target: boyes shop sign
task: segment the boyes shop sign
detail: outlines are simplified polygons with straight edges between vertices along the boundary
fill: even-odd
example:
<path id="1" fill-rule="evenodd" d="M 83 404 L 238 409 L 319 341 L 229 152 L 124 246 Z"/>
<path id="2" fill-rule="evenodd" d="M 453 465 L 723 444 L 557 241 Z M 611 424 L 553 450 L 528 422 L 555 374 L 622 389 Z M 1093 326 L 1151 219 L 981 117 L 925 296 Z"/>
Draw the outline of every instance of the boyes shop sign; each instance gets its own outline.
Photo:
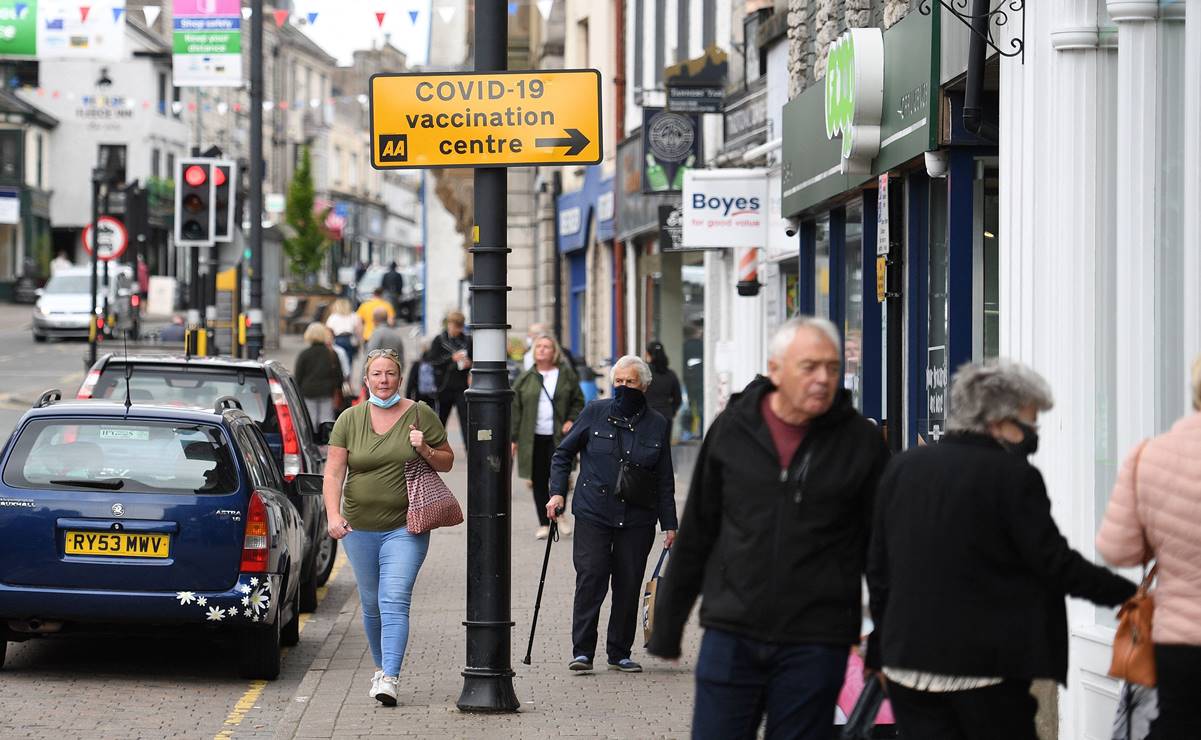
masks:
<path id="1" fill-rule="evenodd" d="M 686 249 L 715 248 L 760 247 L 766 244 L 768 217 L 768 169 L 728 169 L 692 170 L 685 174 L 682 200 L 683 212 L 682 247 Z"/>
<path id="2" fill-rule="evenodd" d="M 792 217 L 936 147 L 939 61 L 939 14 L 912 13 L 887 31 L 874 28 L 851 29 L 829 46 L 826 77 L 786 104 L 783 115 L 782 215 Z"/>

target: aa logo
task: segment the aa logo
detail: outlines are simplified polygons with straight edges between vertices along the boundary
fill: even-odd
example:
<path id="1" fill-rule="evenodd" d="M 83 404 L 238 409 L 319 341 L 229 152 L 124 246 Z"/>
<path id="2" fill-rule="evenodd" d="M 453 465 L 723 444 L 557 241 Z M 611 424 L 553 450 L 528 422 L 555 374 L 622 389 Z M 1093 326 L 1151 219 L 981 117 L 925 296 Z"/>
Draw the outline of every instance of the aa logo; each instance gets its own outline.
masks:
<path id="1" fill-rule="evenodd" d="M 408 158 L 407 143 L 407 134 L 382 134 L 378 136 L 379 158 L 380 163 L 388 163 L 407 162 Z"/>

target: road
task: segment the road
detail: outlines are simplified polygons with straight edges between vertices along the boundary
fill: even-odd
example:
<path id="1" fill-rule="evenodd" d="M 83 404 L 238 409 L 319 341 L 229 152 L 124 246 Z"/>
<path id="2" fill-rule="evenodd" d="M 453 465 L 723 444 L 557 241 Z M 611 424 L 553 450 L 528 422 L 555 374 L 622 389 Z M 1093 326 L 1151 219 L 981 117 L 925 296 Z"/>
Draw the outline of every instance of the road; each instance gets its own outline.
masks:
<path id="1" fill-rule="evenodd" d="M 30 329 L 32 307 L 3 303 L 0 307 L 0 432 L 5 440 L 20 417 L 39 396 L 44 391 L 51 388 L 61 389 L 65 395 L 73 395 L 84 378 L 84 362 L 88 347 L 87 343 L 77 340 L 55 341 L 39 344 L 33 341 Z"/>

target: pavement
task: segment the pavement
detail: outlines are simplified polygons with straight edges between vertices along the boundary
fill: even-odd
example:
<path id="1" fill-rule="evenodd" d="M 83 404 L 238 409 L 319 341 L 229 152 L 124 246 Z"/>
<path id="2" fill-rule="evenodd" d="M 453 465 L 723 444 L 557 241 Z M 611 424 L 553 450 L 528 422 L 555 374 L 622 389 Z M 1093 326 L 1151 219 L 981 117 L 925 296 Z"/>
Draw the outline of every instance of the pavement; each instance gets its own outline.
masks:
<path id="1" fill-rule="evenodd" d="M 513 682 L 521 706 L 519 712 L 496 714 L 463 713 L 454 706 L 464 684 L 460 672 L 465 664 L 466 525 L 436 530 L 414 591 L 409 644 L 400 677 L 398 707 L 385 708 L 367 694 L 374 667 L 363 630 L 357 589 L 351 590 L 278 724 L 253 730 L 254 711 L 230 738 L 358 738 L 381 737 L 462 738 L 499 737 L 524 738 L 681 738 L 690 735 L 694 662 L 700 637 L 695 618 L 685 634 L 684 659 L 675 664 L 647 656 L 636 639 L 633 658 L 644 665 L 642 674 L 625 674 L 604 668 L 603 643 L 609 603 L 601 609 L 600 669 L 589 675 L 576 675 L 566 669 L 571 656 L 571 620 L 574 585 L 570 536 L 553 545 L 530 666 L 522 665 L 546 542 L 533 538 L 537 523 L 531 489 L 514 475 L 512 490 L 512 664 L 516 673 Z M 443 477 L 466 511 L 467 473 L 459 429 L 450 428 L 448 434 L 456 453 L 456 467 Z M 677 506 L 681 515 L 695 447 L 677 447 Z M 304 345 L 291 335 L 270 355 L 289 362 Z M 661 544 L 657 544 L 647 561 L 647 578 L 655 565 Z M 351 568 L 343 567 L 335 580 L 353 582 Z M 452 416 L 448 426 L 457 427 L 457 416 Z"/>

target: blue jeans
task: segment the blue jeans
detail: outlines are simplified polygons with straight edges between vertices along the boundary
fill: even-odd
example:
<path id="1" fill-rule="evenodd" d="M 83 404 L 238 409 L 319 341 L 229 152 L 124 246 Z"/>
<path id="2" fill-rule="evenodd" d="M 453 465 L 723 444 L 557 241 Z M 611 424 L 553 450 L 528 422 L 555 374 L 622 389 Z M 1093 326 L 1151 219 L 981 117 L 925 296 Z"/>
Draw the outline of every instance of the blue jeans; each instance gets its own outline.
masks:
<path id="1" fill-rule="evenodd" d="M 354 571 L 361 600 L 364 625 L 374 662 L 387 676 L 398 676 L 408 640 L 411 598 L 416 578 L 429 548 L 429 532 L 415 536 L 403 527 L 394 530 L 381 532 L 354 530 L 341 541 Z"/>
<path id="2" fill-rule="evenodd" d="M 696 668 L 696 691 L 692 731 L 693 739 L 754 739 L 766 711 L 766 740 L 789 738 L 808 740 L 830 740 L 833 736 L 835 705 L 844 680 L 850 647 L 815 644 L 788 645 L 764 642 L 714 629 L 707 629 L 703 637 Z"/>

